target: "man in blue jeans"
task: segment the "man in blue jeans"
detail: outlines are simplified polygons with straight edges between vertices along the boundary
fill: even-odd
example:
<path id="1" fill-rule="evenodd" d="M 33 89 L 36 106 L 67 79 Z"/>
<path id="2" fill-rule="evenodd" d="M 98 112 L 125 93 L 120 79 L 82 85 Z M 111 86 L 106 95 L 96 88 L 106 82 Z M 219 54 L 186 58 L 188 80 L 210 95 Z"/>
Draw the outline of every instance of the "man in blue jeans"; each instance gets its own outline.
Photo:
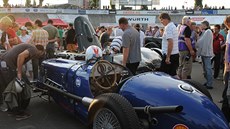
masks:
<path id="1" fill-rule="evenodd" d="M 209 26 L 209 22 L 207 21 L 202 21 L 201 23 L 201 27 L 203 31 L 201 36 L 200 38 L 197 42 L 197 46 L 198 50 L 197 52 L 198 56 L 201 56 L 202 62 L 203 64 L 204 76 L 206 80 L 206 83 L 203 85 L 208 89 L 213 89 L 213 85 L 212 87 L 213 82 L 212 67 L 211 62 L 211 58 L 214 56 L 213 51 L 213 35 L 211 30 Z"/>

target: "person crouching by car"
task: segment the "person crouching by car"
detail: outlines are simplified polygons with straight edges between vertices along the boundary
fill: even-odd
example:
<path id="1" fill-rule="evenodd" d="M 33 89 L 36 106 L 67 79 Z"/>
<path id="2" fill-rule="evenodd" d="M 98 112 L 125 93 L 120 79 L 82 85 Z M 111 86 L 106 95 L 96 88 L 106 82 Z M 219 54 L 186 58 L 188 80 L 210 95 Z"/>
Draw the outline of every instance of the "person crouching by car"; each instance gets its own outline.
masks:
<path id="1" fill-rule="evenodd" d="M 7 97 L 4 97 L 4 102 L 3 99 L 2 93 L 5 92 L 6 89 L 9 89 L 11 83 L 16 77 L 20 82 L 23 78 L 23 80 L 26 80 L 26 78 L 25 74 L 22 69 L 23 64 L 24 64 L 28 61 L 35 58 L 40 58 L 44 53 L 44 47 L 41 45 L 37 45 L 35 46 L 31 44 L 19 44 L 0 56 L 0 77 L 1 75 L 0 82 L 0 103 L 6 102 Z M 17 100 L 7 103 L 8 108 L 15 113 L 17 121 L 18 120 L 25 119 L 32 116 L 24 112 L 20 112 L 20 107 Z M 12 94 L 12 96 L 16 96 L 12 93 L 18 93 L 14 91 L 10 91 L 12 92 L 7 92 Z M 16 88 L 11 88 L 12 90 Z"/>

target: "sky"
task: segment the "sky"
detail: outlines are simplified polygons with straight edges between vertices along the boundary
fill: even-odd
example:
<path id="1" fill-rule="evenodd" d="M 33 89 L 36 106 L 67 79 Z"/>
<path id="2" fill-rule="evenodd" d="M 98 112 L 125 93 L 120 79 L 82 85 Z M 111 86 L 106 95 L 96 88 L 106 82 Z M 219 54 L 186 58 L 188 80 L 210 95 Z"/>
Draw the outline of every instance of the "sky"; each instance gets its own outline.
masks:
<path id="1" fill-rule="evenodd" d="M 178 7 L 176 8 L 181 9 L 183 4 L 184 6 L 185 4 L 185 8 L 187 7 L 189 8 L 194 6 L 194 0 L 160 0 L 160 6 L 154 6 L 157 7 L 159 10 L 159 8 L 164 7 L 168 7 L 169 5 L 174 7 Z M 225 8 L 230 8 L 230 0 L 203 0 L 203 5 L 207 4 L 209 6 L 218 6 L 216 7 L 223 6 L 224 4 Z M 44 3 L 44 5 L 48 3 L 51 4 L 59 4 L 66 3 L 69 1 L 67 0 L 44 0 L 43 5 Z M 9 0 L 9 3 L 12 4 L 25 4 L 25 1 L 27 0 Z M 0 0 L 0 5 L 2 5 L 2 0 Z M 40 0 L 36 0 L 37 4 L 39 3 L 38 1 Z M 32 2 L 34 1 L 32 0 L 31 0 Z"/>

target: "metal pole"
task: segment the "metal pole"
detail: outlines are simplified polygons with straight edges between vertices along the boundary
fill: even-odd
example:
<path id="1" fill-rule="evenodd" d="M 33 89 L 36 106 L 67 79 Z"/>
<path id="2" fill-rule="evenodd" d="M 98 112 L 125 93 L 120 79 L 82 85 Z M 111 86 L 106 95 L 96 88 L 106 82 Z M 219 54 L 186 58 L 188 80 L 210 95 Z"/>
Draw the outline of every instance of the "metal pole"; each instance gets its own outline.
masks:
<path id="1" fill-rule="evenodd" d="M 136 9 L 136 0 L 135 1 L 135 11 Z"/>

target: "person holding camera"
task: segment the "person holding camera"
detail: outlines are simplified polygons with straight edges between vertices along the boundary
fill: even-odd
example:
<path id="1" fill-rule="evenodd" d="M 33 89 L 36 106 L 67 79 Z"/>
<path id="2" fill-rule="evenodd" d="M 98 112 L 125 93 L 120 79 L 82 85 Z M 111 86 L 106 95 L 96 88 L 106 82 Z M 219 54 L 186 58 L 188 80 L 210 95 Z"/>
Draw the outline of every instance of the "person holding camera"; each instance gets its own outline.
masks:
<path id="1" fill-rule="evenodd" d="M 192 68 L 192 57 L 195 53 L 193 48 L 192 46 L 191 37 L 190 39 L 191 35 L 192 32 L 190 28 L 191 22 L 189 17 L 185 16 L 182 20 L 182 25 L 180 26 L 179 33 L 178 41 L 179 49 L 179 60 L 178 75 L 180 78 L 181 79 L 187 79 L 187 77 L 188 77 Z"/>

